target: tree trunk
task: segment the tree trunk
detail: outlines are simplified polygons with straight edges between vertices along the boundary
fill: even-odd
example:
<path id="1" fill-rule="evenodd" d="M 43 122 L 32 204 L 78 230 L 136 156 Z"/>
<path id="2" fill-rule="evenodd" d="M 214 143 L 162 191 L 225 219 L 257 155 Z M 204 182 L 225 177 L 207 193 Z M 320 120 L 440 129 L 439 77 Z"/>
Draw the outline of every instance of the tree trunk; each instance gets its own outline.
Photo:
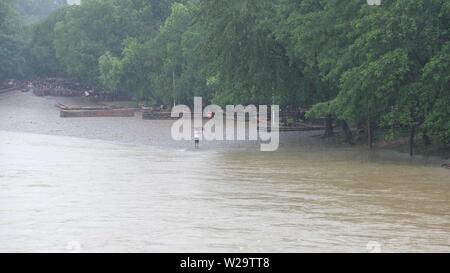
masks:
<path id="1" fill-rule="evenodd" d="M 368 144 L 369 150 L 372 150 L 373 148 L 373 139 L 372 124 L 370 120 L 370 118 L 368 118 L 367 121 L 367 130 Z"/>
<path id="2" fill-rule="evenodd" d="M 410 156 L 413 157 L 414 155 L 414 141 L 416 132 L 416 128 L 414 125 L 411 129 L 409 144 L 410 144 Z"/>
<path id="3" fill-rule="evenodd" d="M 353 140 L 353 136 L 350 128 L 348 124 L 345 120 L 340 121 L 342 122 L 342 128 L 344 132 L 346 141 L 347 142 L 352 144 Z"/>
<path id="4" fill-rule="evenodd" d="M 325 120 L 325 132 L 323 136 L 324 138 L 333 136 L 334 135 L 333 120 L 331 116 L 327 116 Z"/>
<path id="5" fill-rule="evenodd" d="M 430 137 L 428 136 L 427 132 L 424 132 L 422 137 L 423 143 L 426 146 L 430 146 L 432 144 L 431 141 Z"/>

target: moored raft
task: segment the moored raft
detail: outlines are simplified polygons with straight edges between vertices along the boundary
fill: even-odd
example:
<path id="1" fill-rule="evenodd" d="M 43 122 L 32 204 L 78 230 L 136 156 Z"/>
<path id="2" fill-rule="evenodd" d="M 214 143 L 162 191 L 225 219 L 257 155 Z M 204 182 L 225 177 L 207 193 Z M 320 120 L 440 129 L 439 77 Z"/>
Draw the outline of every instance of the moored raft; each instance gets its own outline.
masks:
<path id="1" fill-rule="evenodd" d="M 0 94 L 13 91 L 18 90 L 18 88 L 17 87 L 13 87 L 11 88 L 1 89 L 0 92 Z"/>
<path id="2" fill-rule="evenodd" d="M 167 111 L 158 111 L 150 110 L 146 110 L 142 112 L 142 118 L 145 120 L 174 120 L 178 119 L 178 117 L 174 118 L 171 116 L 171 112 Z"/>
<path id="3" fill-rule="evenodd" d="M 60 117 L 64 118 L 79 117 L 79 118 L 84 117 L 134 117 L 137 110 L 137 109 L 132 108 L 128 108 L 126 109 L 104 109 L 88 110 L 84 109 L 80 110 L 72 110 L 74 109 L 67 110 L 61 109 L 60 112 Z"/>

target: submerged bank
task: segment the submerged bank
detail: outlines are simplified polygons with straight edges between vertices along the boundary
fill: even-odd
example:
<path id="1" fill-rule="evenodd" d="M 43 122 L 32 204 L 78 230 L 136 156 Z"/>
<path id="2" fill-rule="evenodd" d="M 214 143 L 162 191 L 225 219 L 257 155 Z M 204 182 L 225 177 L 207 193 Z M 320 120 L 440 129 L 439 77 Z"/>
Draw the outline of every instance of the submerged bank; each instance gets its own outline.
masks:
<path id="1" fill-rule="evenodd" d="M 23 93 L 18 90 L 0 95 L 0 130 L 7 131 L 66 136 L 112 141 L 125 143 L 151 145 L 157 147 L 184 149 L 193 149 L 193 143 L 185 141 L 174 141 L 171 136 L 171 126 L 174 121 L 162 120 L 143 120 L 141 114 L 137 113 L 135 117 L 106 117 L 86 118 L 64 119 L 60 118 L 59 109 L 54 106 L 58 103 L 81 106 L 99 106 L 86 99 L 75 97 L 70 98 L 64 97 L 38 97 L 30 93 Z M 416 162 L 438 166 L 447 162 L 440 158 L 429 156 L 417 156 L 411 160 L 407 154 L 398 154 L 385 149 L 381 149 L 370 152 L 362 145 L 352 146 L 340 143 L 333 138 L 324 140 L 320 138 L 321 131 L 311 132 L 280 132 L 280 149 L 300 150 L 304 148 L 308 149 L 325 150 L 329 148 L 337 148 L 347 150 L 353 150 L 365 157 L 389 161 L 392 157 L 407 162 Z M 202 149 L 210 150 L 223 149 L 240 149 L 259 150 L 259 143 L 250 141 L 217 141 L 215 142 L 202 142 Z"/>

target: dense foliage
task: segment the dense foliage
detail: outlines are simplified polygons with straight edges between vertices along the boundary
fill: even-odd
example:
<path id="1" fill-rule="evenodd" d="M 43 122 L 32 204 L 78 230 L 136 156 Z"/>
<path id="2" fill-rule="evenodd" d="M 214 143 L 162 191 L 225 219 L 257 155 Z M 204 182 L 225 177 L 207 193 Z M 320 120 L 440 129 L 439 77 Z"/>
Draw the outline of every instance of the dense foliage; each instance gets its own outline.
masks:
<path id="1" fill-rule="evenodd" d="M 1 80 L 18 75 L 22 75 L 21 68 L 23 63 L 23 59 L 20 54 L 20 48 L 22 44 L 21 37 L 19 34 L 20 29 L 18 15 L 13 8 L 11 0 L 0 0 L 0 80 Z"/>
<path id="2" fill-rule="evenodd" d="M 191 103 L 194 94 L 218 104 L 275 103 L 294 110 L 300 106 L 309 109 L 308 117 L 314 118 L 323 117 L 343 125 L 349 141 L 354 138 L 349 127 L 364 131 L 370 145 L 381 129 L 393 138 L 408 134 L 412 145 L 418 133 L 428 142 L 434 138 L 450 147 L 450 2 L 446 0 L 402 0 L 382 1 L 382 6 L 368 6 L 366 0 L 170 0 L 82 0 L 81 6 L 69 6 L 58 10 L 45 20 L 34 25 L 18 55 L 19 40 L 14 34 L 19 32 L 17 20 L 9 0 L 0 0 L 0 77 L 5 78 L 20 74 L 21 62 L 26 61 L 25 74 L 42 76 L 61 75 L 77 78 L 87 84 L 104 88 L 111 92 L 132 94 L 136 99 L 156 104 Z"/>
<path id="3" fill-rule="evenodd" d="M 13 2 L 15 7 L 18 12 L 22 17 L 23 21 L 27 24 L 34 23 L 38 21 L 46 18 L 50 13 L 56 9 L 61 7 L 67 5 L 67 0 L 14 0 Z"/>

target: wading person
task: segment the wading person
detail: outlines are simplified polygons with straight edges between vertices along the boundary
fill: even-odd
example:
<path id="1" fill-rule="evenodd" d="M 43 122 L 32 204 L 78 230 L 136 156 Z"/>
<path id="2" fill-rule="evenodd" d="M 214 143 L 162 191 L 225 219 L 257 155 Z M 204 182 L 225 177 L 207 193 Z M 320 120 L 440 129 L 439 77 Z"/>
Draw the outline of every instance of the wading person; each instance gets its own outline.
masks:
<path id="1" fill-rule="evenodd" d="M 199 147 L 200 140 L 201 134 L 201 130 L 198 128 L 197 127 L 194 131 L 194 136 L 195 148 L 198 149 Z"/>

